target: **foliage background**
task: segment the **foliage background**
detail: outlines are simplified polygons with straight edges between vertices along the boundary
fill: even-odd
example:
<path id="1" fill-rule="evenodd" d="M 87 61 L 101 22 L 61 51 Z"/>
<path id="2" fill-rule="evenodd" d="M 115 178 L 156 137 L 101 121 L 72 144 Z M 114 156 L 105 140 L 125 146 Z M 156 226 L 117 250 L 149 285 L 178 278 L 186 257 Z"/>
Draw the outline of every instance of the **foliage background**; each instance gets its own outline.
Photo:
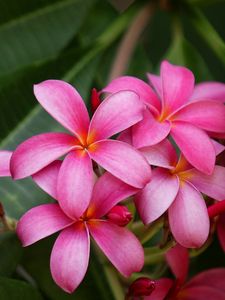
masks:
<path id="1" fill-rule="evenodd" d="M 37 133 L 62 130 L 37 104 L 32 91 L 33 84 L 49 78 L 62 79 L 69 81 L 76 87 L 89 106 L 90 90 L 93 86 L 100 89 L 105 85 L 119 45 L 122 37 L 141 7 L 146 5 L 147 1 L 135 1 L 125 12 L 119 12 L 107 0 L 0 0 L 0 144 L 1 149 L 14 149 L 19 142 Z M 225 0 L 195 0 L 177 1 L 155 1 L 157 7 L 137 44 L 126 73 L 146 79 L 146 72 L 158 72 L 159 64 L 163 58 L 168 58 L 171 62 L 187 66 L 195 73 L 197 81 L 210 80 L 224 81 L 225 47 L 223 40 L 225 39 Z M 22 249 L 14 233 L 8 232 L 0 235 L 0 299 L 34 299 L 60 300 L 69 299 L 114 299 L 102 267 L 102 263 L 93 255 L 86 279 L 73 295 L 67 295 L 58 288 L 51 279 L 49 271 L 49 257 L 54 237 L 42 241 L 26 249 Z M 51 200 L 28 179 L 15 182 L 7 178 L 2 178 L 0 184 L 0 199 L 8 216 L 17 219 L 31 207 Z M 208 250 L 193 260 L 191 274 L 195 273 L 206 268 L 218 266 L 225 266 L 223 254 L 215 238 Z M 151 276 L 152 267 L 148 268 Z"/>

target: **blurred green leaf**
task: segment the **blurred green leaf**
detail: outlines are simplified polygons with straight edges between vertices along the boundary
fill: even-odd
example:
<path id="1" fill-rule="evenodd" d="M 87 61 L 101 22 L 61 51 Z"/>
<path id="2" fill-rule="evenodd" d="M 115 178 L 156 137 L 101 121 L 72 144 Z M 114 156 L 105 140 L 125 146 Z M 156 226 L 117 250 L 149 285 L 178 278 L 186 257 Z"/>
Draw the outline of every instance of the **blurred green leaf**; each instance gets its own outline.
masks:
<path id="1" fill-rule="evenodd" d="M 8 276 L 12 274 L 15 270 L 17 265 L 21 258 L 22 254 L 22 248 L 20 243 L 15 234 L 16 233 L 9 232 L 5 233 L 1 233 L 0 238 L 0 276 Z"/>
<path id="2" fill-rule="evenodd" d="M 11 279 L 0 277 L 0 299 L 4 300 L 8 299 L 9 300 L 43 300 L 40 293 L 33 287 L 30 285 L 22 281 Z"/>

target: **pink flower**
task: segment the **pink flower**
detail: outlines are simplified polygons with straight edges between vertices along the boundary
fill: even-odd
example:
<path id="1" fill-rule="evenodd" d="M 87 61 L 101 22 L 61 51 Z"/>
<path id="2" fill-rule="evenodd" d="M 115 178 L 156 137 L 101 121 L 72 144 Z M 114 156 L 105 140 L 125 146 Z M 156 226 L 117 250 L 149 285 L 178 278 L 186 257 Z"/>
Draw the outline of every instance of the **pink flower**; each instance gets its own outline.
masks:
<path id="1" fill-rule="evenodd" d="M 194 167 L 207 174 L 212 174 L 215 163 L 215 151 L 206 131 L 211 132 L 212 135 L 220 135 L 225 133 L 225 108 L 223 104 L 225 100 L 225 85 L 220 83 L 213 82 L 197 84 L 194 89 L 194 76 L 191 71 L 186 68 L 172 65 L 166 61 L 161 63 L 160 77 L 148 74 L 150 82 L 153 87 L 134 77 L 125 76 L 112 81 L 103 91 L 111 93 L 127 89 L 135 91 L 140 97 L 147 107 L 145 114 L 144 119 L 132 128 L 132 140 L 133 144 L 136 148 L 140 148 L 156 144 L 163 140 L 170 134 L 173 138 L 185 157 Z"/>
<path id="2" fill-rule="evenodd" d="M 112 174 L 128 184 L 140 188 L 144 187 L 148 181 L 149 183 L 151 173 L 150 168 L 143 156 L 136 150 L 132 147 L 120 141 L 112 140 L 107 140 L 107 138 L 135 124 L 143 118 L 143 104 L 135 93 L 130 91 L 123 91 L 112 95 L 103 101 L 96 111 L 90 123 L 87 110 L 82 99 L 78 93 L 72 86 L 65 82 L 56 80 L 48 80 L 34 86 L 34 92 L 41 105 L 60 123 L 73 134 L 73 136 L 66 133 L 48 133 L 42 134 L 32 137 L 21 144 L 15 151 L 12 156 L 11 163 L 11 171 L 13 179 L 17 179 L 32 175 L 51 163 L 51 162 L 60 157 L 67 154 L 60 169 L 57 184 L 57 198 L 69 202 L 73 199 L 70 205 L 76 208 L 77 216 L 86 209 L 90 199 L 94 182 L 93 180 L 92 159 Z"/>
<path id="3" fill-rule="evenodd" d="M 127 228 L 118 226 L 103 217 L 119 202 L 137 192 L 137 189 L 124 183 L 107 172 L 99 178 L 94 187 L 91 200 L 87 209 L 82 212 L 72 203 L 74 199 L 70 198 L 71 202 L 61 200 L 56 204 L 46 204 L 35 207 L 28 211 L 19 221 L 17 227 L 17 233 L 24 247 L 30 245 L 41 239 L 46 237 L 56 232 L 61 231 L 55 243 L 51 254 L 50 265 L 52 275 L 55 281 L 61 288 L 70 293 L 74 291 L 83 279 L 87 270 L 89 258 L 90 244 L 90 234 L 99 247 L 121 274 L 127 277 L 131 275 L 131 273 L 140 271 L 144 263 L 144 254 L 142 246 L 136 237 Z M 57 193 L 56 188 L 57 177 L 62 163 L 61 161 L 55 161 L 45 168 L 33 176 L 34 181 L 42 188 L 52 196 L 55 197 Z M 83 201 L 82 196 L 78 201 Z"/>
<path id="4" fill-rule="evenodd" d="M 189 281 L 185 283 L 187 277 L 189 266 L 189 258 L 187 249 L 183 248 L 179 244 L 172 249 L 168 251 L 166 255 L 166 259 L 176 279 L 177 280 L 173 280 L 168 278 L 163 278 L 155 281 L 155 288 L 150 296 L 145 296 L 143 300 L 203 300 L 210 299 L 221 300 L 225 299 L 225 268 L 217 268 L 208 270 L 200 273 L 195 276 Z"/>
<path id="5" fill-rule="evenodd" d="M 151 165 L 160 166 L 153 170 L 151 182 L 135 196 L 135 203 L 141 218 L 145 224 L 151 223 L 168 210 L 169 224 L 174 237 L 182 246 L 190 248 L 195 247 L 200 247 L 207 239 L 209 231 L 209 218 L 206 205 L 201 192 L 217 200 L 221 200 L 225 198 L 225 187 L 224 183 L 225 173 L 225 168 L 217 165 L 211 175 L 206 175 L 195 169 L 188 163 L 182 155 L 177 162 L 176 151 L 168 140 L 165 140 L 154 146 L 146 147 L 141 150 Z M 225 147 L 213 141 L 216 153 L 220 153 Z"/>
<path id="6" fill-rule="evenodd" d="M 10 171 L 10 161 L 12 154 L 12 152 L 11 151 L 7 151 L 3 150 L 4 151 L 0 151 L 0 177 L 11 176 Z"/>

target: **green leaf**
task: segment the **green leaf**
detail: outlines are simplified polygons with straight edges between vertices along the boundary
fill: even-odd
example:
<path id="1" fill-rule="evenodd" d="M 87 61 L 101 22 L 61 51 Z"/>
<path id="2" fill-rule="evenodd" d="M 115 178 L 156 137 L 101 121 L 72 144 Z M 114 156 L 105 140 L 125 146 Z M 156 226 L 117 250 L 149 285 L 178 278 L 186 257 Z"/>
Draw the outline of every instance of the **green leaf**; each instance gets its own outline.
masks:
<path id="1" fill-rule="evenodd" d="M 197 51 L 192 44 L 185 39 L 182 35 L 183 34 L 176 35 L 170 47 L 165 55 L 165 58 L 169 60 L 172 63 L 185 66 L 190 69 L 191 69 L 195 76 L 196 80 L 197 81 L 201 81 L 210 80 L 211 76 L 207 66 L 200 54 Z"/>
<path id="2" fill-rule="evenodd" d="M 16 267 L 22 256 L 22 249 L 21 245 L 16 236 L 15 233 L 9 232 L 5 233 L 1 233 L 0 238 L 0 276 L 8 276 L 10 275 L 15 271 Z"/>
<path id="3" fill-rule="evenodd" d="M 0 299 L 5 300 L 7 299 L 12 300 L 43 300 L 42 296 L 41 295 L 35 288 L 28 284 L 22 281 L 11 279 L 0 277 Z"/>

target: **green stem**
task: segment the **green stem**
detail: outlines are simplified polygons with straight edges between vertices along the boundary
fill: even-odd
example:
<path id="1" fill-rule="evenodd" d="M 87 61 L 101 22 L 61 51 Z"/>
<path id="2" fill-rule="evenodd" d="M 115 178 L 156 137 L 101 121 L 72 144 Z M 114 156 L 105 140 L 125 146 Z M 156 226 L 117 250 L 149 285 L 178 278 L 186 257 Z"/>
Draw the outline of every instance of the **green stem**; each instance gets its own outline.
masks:
<path id="1" fill-rule="evenodd" d="M 142 244 L 146 243 L 149 240 L 163 227 L 163 218 L 160 218 L 154 222 L 146 228 L 145 229 L 143 233 L 140 237 L 140 240 Z"/>

